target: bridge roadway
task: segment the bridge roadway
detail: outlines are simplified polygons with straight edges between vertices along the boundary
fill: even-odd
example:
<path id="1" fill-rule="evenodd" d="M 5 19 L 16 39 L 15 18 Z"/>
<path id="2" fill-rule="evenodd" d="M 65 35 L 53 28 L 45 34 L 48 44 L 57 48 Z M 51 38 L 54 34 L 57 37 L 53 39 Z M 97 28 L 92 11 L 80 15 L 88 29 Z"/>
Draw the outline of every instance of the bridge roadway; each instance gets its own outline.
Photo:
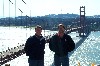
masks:
<path id="1" fill-rule="evenodd" d="M 20 56 L 24 54 L 25 54 L 24 48 L 24 44 L 19 46 L 18 46 L 7 50 L 2 52 L 0 52 L 0 65 L 2 65 Z M 85 38 L 83 38 L 76 44 L 76 48 L 78 48 L 79 45 L 83 43 L 86 38 Z M 70 33 L 73 31 L 75 31 L 79 29 L 80 28 L 75 28 L 73 29 L 74 28 L 70 29 L 67 31 L 65 32 Z M 46 36 L 46 39 L 49 39 L 47 38 L 51 36 Z M 85 36 L 87 37 L 89 35 Z M 73 52 L 72 51 L 72 53 L 73 53 Z M 71 54 L 70 53 L 70 55 L 71 55 Z"/>

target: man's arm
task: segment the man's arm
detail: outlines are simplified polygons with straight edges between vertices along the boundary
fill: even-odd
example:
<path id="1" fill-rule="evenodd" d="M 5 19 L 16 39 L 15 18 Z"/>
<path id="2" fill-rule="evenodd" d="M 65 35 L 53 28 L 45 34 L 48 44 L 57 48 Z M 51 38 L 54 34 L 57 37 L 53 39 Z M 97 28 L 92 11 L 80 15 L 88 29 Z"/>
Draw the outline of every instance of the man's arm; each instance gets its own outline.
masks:
<path id="1" fill-rule="evenodd" d="M 68 52 L 70 52 L 74 50 L 75 48 L 75 44 L 72 38 L 70 38 L 72 37 L 68 35 L 67 40 L 68 38 Z"/>
<path id="2" fill-rule="evenodd" d="M 25 49 L 26 56 L 29 56 L 31 52 L 29 51 L 31 50 L 30 41 L 31 41 L 30 38 L 28 38 L 25 44 L 24 51 Z"/>

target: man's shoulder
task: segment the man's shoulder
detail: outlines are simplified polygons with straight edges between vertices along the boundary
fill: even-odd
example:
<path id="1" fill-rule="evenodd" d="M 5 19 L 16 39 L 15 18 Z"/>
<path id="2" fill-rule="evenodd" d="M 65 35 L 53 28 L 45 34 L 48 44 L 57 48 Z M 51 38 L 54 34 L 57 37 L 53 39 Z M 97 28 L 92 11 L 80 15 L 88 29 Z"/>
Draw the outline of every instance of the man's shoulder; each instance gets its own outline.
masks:
<path id="1" fill-rule="evenodd" d="M 64 35 L 66 36 L 64 37 L 71 38 L 71 36 L 65 33 Z"/>
<path id="2" fill-rule="evenodd" d="M 34 39 L 35 37 L 35 35 L 31 36 L 27 39 L 29 40 L 30 39 Z"/>
<path id="3" fill-rule="evenodd" d="M 53 38 L 58 36 L 57 32 L 56 34 L 53 34 L 52 37 Z"/>

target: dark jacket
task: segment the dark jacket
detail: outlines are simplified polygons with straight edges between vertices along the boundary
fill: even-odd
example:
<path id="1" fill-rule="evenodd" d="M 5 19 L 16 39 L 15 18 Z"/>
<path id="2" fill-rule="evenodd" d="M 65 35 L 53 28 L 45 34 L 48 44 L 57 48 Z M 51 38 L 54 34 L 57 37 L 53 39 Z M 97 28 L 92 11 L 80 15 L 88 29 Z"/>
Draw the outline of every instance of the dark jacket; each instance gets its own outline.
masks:
<path id="1" fill-rule="evenodd" d="M 42 36 L 39 37 L 35 35 L 30 37 L 29 37 L 26 42 L 25 45 L 24 49 L 27 57 L 28 55 L 30 59 L 39 60 L 40 60 L 44 59 L 44 55 L 45 51 L 44 53 L 45 45 L 45 38 Z"/>
<path id="2" fill-rule="evenodd" d="M 62 49 L 63 52 L 63 56 L 65 56 L 68 55 L 68 52 L 70 52 L 73 51 L 75 49 L 75 44 L 74 42 L 70 36 L 66 34 L 64 34 L 64 36 L 61 38 L 56 34 L 56 35 L 52 36 L 52 38 L 51 37 L 49 42 L 49 47 L 51 51 L 55 52 L 55 55 L 57 55 L 60 56 L 60 49 Z M 61 48 L 59 48 L 59 45 L 61 43 L 60 47 L 61 46 Z M 62 45 L 62 46 L 61 46 Z"/>

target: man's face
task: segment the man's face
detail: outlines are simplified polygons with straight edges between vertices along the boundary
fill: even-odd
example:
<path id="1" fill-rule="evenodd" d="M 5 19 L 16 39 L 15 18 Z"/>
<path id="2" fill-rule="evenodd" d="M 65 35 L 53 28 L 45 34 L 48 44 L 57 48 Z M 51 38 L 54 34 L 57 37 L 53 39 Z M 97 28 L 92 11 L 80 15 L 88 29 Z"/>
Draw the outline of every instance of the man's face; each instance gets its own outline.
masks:
<path id="1" fill-rule="evenodd" d="M 35 31 L 37 35 L 41 35 L 42 29 L 40 28 L 36 28 Z"/>
<path id="2" fill-rule="evenodd" d="M 59 29 L 58 27 L 59 32 L 63 33 L 65 30 L 63 26 L 59 26 Z"/>

